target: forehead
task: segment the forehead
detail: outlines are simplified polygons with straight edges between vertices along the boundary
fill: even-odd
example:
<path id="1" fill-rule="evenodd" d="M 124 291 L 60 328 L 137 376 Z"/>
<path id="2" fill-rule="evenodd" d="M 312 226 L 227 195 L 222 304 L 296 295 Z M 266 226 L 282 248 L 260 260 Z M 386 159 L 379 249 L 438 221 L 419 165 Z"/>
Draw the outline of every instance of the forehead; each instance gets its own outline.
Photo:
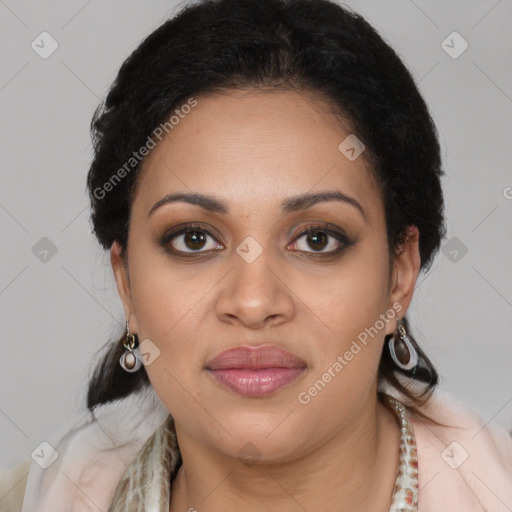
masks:
<path id="1" fill-rule="evenodd" d="M 223 198 L 234 207 L 233 213 L 242 213 L 247 206 L 280 205 L 283 198 L 292 195 L 336 188 L 365 202 L 371 202 L 380 197 L 372 178 L 369 165 L 363 155 L 351 162 L 338 148 L 351 133 L 349 123 L 334 114 L 332 105 L 310 94 L 287 91 L 259 91 L 231 91 L 227 93 L 196 97 L 197 104 L 193 108 L 179 111 L 180 115 L 173 118 L 173 127 L 149 154 L 143 164 L 135 201 L 147 208 L 167 194 L 175 191 L 211 194 Z M 237 204 L 242 208 L 236 212 Z"/>

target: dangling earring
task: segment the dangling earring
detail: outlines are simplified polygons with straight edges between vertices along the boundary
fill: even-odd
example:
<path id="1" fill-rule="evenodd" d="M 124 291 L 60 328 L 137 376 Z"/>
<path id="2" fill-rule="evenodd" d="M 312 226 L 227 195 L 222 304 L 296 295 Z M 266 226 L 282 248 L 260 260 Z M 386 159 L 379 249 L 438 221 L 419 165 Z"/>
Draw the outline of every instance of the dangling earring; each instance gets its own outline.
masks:
<path id="1" fill-rule="evenodd" d="M 136 334 L 130 334 L 128 321 L 126 324 L 126 336 L 123 340 L 122 343 L 126 350 L 124 352 L 120 358 L 119 362 L 122 368 L 126 371 L 130 373 L 136 372 L 141 368 L 142 362 L 139 356 L 138 352 L 138 338 Z"/>
<path id="2" fill-rule="evenodd" d="M 397 322 L 397 328 L 399 336 L 398 340 L 396 335 L 389 340 L 388 345 L 391 356 L 396 365 L 403 370 L 410 370 L 418 365 L 418 355 L 407 334 L 404 324 L 398 317 L 395 310 L 395 314 Z"/>

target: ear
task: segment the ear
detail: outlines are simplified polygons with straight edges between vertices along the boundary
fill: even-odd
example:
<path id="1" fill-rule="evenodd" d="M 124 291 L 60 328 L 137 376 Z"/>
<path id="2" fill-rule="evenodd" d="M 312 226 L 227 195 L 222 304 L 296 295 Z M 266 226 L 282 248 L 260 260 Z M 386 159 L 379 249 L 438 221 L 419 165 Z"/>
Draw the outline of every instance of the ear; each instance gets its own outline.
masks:
<path id="1" fill-rule="evenodd" d="M 401 319 L 404 316 L 412 300 L 414 289 L 420 269 L 421 261 L 419 250 L 419 229 L 415 226 L 408 226 L 406 229 L 405 239 L 399 250 L 398 254 L 395 256 L 394 265 L 391 278 L 391 292 L 390 301 L 391 305 L 396 303 L 400 304 L 401 309 L 395 308 Z M 394 323 L 389 321 L 386 334 L 392 334 L 394 327 Z"/>
<path id="2" fill-rule="evenodd" d="M 114 241 L 110 250 L 110 256 L 111 264 L 115 278 L 119 295 L 124 308 L 125 317 L 129 323 L 130 331 L 134 333 L 137 332 L 136 320 L 133 314 L 128 267 L 126 260 L 122 256 L 122 249 L 120 244 L 116 241 Z"/>

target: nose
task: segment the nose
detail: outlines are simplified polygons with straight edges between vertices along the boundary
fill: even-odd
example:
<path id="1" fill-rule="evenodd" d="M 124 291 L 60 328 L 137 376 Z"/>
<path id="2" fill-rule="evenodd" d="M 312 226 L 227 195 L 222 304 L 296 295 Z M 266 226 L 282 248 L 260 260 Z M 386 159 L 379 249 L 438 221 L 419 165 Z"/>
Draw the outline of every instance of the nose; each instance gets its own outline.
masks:
<path id="1" fill-rule="evenodd" d="M 269 325 L 278 325 L 291 320 L 294 313 L 294 307 L 293 292 L 286 283 L 286 272 L 284 268 L 286 262 L 279 264 L 277 258 L 273 258 L 270 250 L 264 249 L 257 259 L 249 263 L 236 253 L 233 254 L 233 269 L 226 277 L 225 283 L 216 305 L 217 314 L 221 321 L 233 324 L 239 323 L 248 328 L 259 329 Z"/>

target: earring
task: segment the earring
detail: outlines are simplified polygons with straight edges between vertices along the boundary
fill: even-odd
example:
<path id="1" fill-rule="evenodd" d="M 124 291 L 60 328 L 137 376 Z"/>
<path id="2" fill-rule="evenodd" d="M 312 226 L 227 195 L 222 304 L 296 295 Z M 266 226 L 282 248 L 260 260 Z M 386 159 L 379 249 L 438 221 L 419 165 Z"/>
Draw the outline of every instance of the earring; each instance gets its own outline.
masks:
<path id="1" fill-rule="evenodd" d="M 398 340 L 396 335 L 389 340 L 388 345 L 391 356 L 396 365 L 403 370 L 410 370 L 418 365 L 418 355 L 407 334 L 404 324 L 398 317 L 395 310 L 395 314 L 397 322 L 397 328 L 399 336 Z"/>
<path id="2" fill-rule="evenodd" d="M 136 372 L 141 368 L 142 362 L 139 356 L 138 343 L 138 338 L 136 334 L 130 334 L 128 321 L 126 324 L 126 336 L 123 340 L 122 343 L 126 350 L 124 352 L 120 358 L 119 362 L 122 368 L 126 371 L 130 373 Z"/>

